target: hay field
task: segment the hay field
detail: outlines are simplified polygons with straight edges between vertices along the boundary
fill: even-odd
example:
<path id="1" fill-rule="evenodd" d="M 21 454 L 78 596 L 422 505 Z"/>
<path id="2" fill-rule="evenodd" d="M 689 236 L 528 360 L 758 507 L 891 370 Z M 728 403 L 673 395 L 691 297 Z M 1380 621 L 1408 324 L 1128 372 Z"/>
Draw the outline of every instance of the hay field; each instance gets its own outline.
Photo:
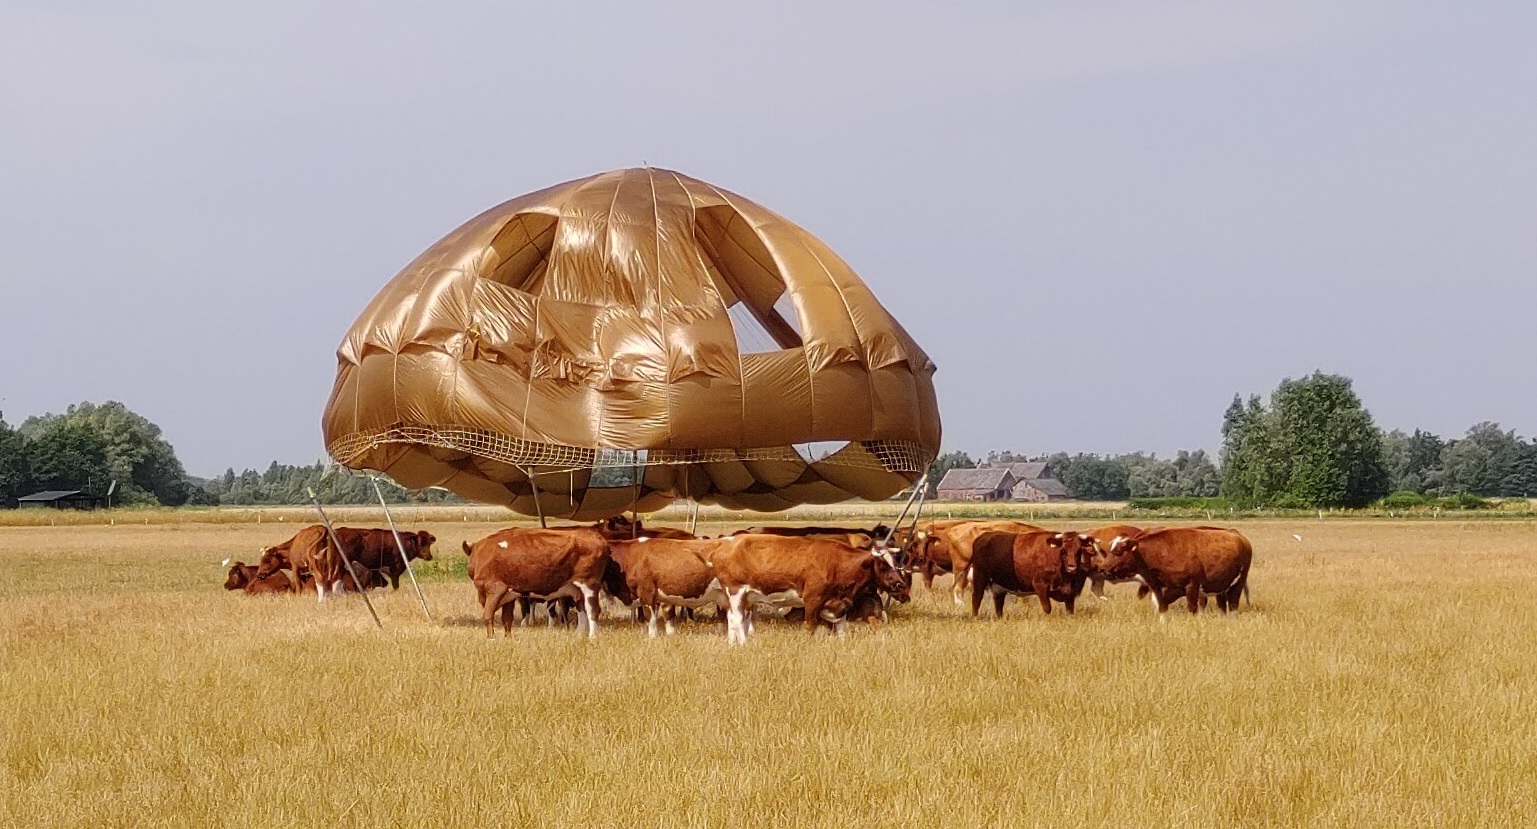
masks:
<path id="1" fill-rule="evenodd" d="M 479 628 L 458 545 L 497 526 L 462 520 L 424 525 L 439 536 L 439 559 L 422 570 L 436 622 L 426 623 L 408 590 L 378 598 L 385 629 L 375 629 L 360 601 L 249 597 L 223 592 L 219 559 L 283 539 L 293 525 L 222 523 L 0 527 L 0 825 L 21 827 L 390 826 L 997 826 L 1476 827 L 1537 825 L 1537 669 L 1537 525 L 1530 521 L 1299 521 L 1238 523 L 1255 543 L 1254 610 L 1232 619 L 1174 613 L 1161 625 L 1125 585 L 1072 617 L 1009 601 L 1004 621 L 972 620 L 922 588 L 889 627 L 809 640 L 795 627 L 762 623 L 750 644 L 733 649 L 707 624 L 662 641 L 610 614 L 593 642 L 562 630 L 528 629 L 488 642 Z"/>

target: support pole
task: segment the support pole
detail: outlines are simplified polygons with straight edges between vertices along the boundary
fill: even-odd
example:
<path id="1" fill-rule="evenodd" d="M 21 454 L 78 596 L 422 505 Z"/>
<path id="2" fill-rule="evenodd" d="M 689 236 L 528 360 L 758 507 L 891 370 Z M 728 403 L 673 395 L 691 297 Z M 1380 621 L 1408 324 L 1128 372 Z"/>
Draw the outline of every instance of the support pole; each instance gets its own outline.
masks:
<path id="1" fill-rule="evenodd" d="M 431 623 L 432 619 L 422 590 L 416 579 L 402 540 L 383 495 L 377 477 L 370 475 L 370 479 L 385 515 L 388 524 L 394 538 L 401 561 L 409 577 L 422 609 L 427 620 Z"/>
<path id="2" fill-rule="evenodd" d="M 536 475 L 531 469 L 523 470 L 528 478 L 534 499 L 537 513 L 541 524 L 541 528 L 547 528 L 546 518 L 543 512 L 539 489 L 535 480 Z"/>
<path id="3" fill-rule="evenodd" d="M 688 531 L 690 535 L 697 535 L 697 523 L 699 507 L 699 501 L 691 499 L 691 506 Z"/>
<path id="4" fill-rule="evenodd" d="M 336 536 L 334 529 L 328 517 L 320 504 L 313 488 L 307 487 L 306 491 L 320 516 L 325 527 L 331 544 L 343 562 L 348 574 L 352 576 L 353 581 L 364 601 L 377 626 L 382 629 L 382 623 L 356 573 L 353 569 L 352 565 Z M 321 585 L 320 590 L 324 591 L 329 586 Z"/>
<path id="5" fill-rule="evenodd" d="M 919 496 L 920 491 L 926 493 L 927 472 L 925 473 L 914 487 L 913 491 L 893 525 L 888 530 L 881 542 L 882 547 L 886 546 L 895 532 L 901 526 L 914 502 Z"/>

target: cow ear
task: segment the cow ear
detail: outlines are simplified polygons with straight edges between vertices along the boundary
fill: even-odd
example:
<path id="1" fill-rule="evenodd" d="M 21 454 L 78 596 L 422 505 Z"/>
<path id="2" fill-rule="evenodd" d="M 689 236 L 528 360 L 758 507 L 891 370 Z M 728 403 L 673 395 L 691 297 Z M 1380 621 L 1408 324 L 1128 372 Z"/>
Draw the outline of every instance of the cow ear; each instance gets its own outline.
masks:
<path id="1" fill-rule="evenodd" d="M 1049 546 L 1055 548 L 1061 547 L 1063 543 L 1063 533 L 1056 533 L 1049 538 L 1048 541 Z"/>

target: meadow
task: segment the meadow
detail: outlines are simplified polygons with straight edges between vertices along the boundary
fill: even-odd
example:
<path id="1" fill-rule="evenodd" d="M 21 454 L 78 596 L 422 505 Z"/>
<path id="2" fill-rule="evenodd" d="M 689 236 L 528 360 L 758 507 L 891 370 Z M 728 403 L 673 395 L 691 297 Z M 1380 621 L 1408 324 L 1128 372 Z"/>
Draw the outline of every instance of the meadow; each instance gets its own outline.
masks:
<path id="1" fill-rule="evenodd" d="M 1256 546 L 1251 607 L 1232 618 L 1171 612 L 1163 623 L 1123 585 L 1104 603 L 1085 596 L 1074 617 L 1010 599 L 1003 620 L 973 619 L 921 584 L 888 626 L 808 639 L 796 626 L 762 622 L 748 646 L 730 648 L 711 623 L 694 623 L 673 638 L 650 640 L 621 613 L 606 613 L 595 641 L 540 626 L 486 639 L 458 545 L 506 524 L 495 513 L 441 508 L 396 516 L 439 537 L 435 561 L 417 565 L 433 616 L 428 622 L 409 587 L 374 595 L 384 626 L 378 629 L 357 597 L 318 605 L 312 597 L 248 597 L 222 590 L 224 557 L 248 560 L 310 519 L 301 511 L 174 519 L 126 514 L 94 523 L 0 527 L 0 825 L 21 827 L 598 826 L 983 826 L 1476 827 L 1537 825 L 1537 675 L 1530 654 L 1537 637 L 1537 521 L 1287 518 L 1233 522 Z M 733 527 L 732 516 L 705 515 L 704 533 Z M 339 513 L 352 525 L 377 525 L 376 513 Z M 1094 524 L 1065 514 L 1046 523 L 1079 529 Z"/>

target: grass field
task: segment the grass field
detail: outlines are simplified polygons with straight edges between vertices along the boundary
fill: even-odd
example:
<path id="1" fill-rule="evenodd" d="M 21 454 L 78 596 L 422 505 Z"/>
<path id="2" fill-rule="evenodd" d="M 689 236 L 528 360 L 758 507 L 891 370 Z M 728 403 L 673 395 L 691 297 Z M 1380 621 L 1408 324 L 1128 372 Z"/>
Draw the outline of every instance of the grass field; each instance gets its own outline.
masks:
<path id="1" fill-rule="evenodd" d="M 376 597 L 385 627 L 376 630 L 360 600 L 264 599 L 223 592 L 221 560 L 283 539 L 304 519 L 0 527 L 0 825 L 11 827 L 122 826 L 1019 826 L 1512 827 L 1537 825 L 1537 672 L 1530 655 L 1537 638 L 1537 521 L 1304 520 L 1239 522 L 1256 547 L 1252 608 L 1234 619 L 1172 612 L 1162 625 L 1127 586 L 1069 618 L 1010 600 L 1003 621 L 973 620 L 922 587 L 888 627 L 808 640 L 796 627 L 763 623 L 748 646 L 733 648 L 707 623 L 656 642 L 618 615 L 605 615 L 597 640 L 539 627 L 488 642 L 479 625 L 459 546 L 500 526 L 476 516 L 435 514 L 422 526 L 439 536 L 438 559 L 420 568 L 435 621 L 426 622 L 409 589 Z"/>

